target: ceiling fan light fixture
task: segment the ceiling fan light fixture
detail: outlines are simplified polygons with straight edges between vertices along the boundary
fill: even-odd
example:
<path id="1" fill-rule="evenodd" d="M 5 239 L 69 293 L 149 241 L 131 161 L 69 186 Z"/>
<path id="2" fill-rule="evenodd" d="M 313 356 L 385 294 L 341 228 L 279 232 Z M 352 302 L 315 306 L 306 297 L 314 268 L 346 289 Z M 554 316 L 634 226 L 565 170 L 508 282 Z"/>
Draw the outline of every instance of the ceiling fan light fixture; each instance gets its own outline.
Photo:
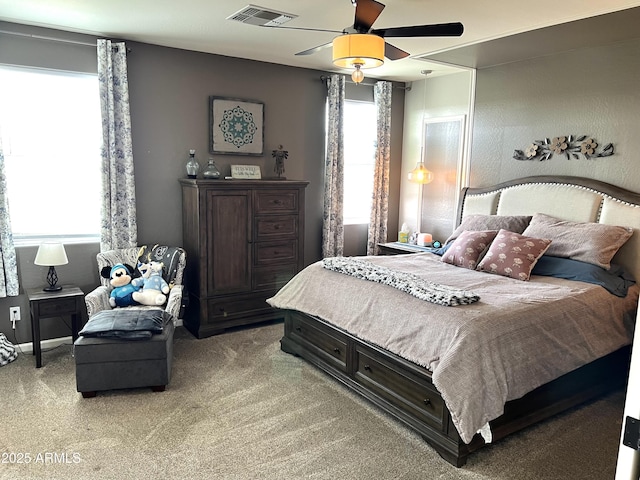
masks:
<path id="1" fill-rule="evenodd" d="M 336 66 L 344 68 L 354 68 L 357 64 L 361 69 L 380 67 L 384 62 L 385 42 L 383 38 L 377 35 L 371 34 L 346 34 L 335 38 L 332 43 L 333 51 L 333 62 Z"/>
<path id="2" fill-rule="evenodd" d="M 358 84 L 362 82 L 364 78 L 364 74 L 361 69 L 361 67 L 359 64 L 355 64 L 355 69 L 352 73 L 351 77 L 354 83 Z"/>

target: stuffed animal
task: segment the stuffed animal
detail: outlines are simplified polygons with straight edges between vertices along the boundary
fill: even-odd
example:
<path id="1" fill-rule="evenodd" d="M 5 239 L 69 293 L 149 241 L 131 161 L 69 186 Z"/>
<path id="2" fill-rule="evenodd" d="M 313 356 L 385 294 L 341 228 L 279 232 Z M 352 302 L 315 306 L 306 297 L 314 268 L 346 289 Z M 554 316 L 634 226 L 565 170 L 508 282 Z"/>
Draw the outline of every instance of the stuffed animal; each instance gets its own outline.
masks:
<path id="1" fill-rule="evenodd" d="M 140 288 L 132 284 L 132 274 L 133 268 L 125 264 L 117 264 L 112 267 L 106 266 L 101 271 L 101 276 L 110 280 L 110 283 L 113 288 L 110 294 L 109 303 L 112 308 L 119 307 L 124 307 L 138 304 L 131 295 Z"/>
<path id="2" fill-rule="evenodd" d="M 138 268 L 143 275 L 142 277 L 134 279 L 132 283 L 137 287 L 142 287 L 140 290 L 133 293 L 133 299 L 139 303 L 144 305 L 153 306 L 163 305 L 167 299 L 166 295 L 170 292 L 169 286 L 162 276 L 163 263 L 152 261 L 147 264 L 139 264 Z"/>

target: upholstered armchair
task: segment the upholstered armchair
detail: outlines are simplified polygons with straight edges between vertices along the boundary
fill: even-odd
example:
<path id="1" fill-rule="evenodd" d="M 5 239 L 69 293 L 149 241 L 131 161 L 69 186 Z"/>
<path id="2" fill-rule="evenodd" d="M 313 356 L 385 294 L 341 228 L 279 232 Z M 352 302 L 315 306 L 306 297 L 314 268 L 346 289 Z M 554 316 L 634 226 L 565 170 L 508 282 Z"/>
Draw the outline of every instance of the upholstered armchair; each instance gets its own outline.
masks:
<path id="1" fill-rule="evenodd" d="M 164 265 L 162 278 L 169 284 L 170 288 L 166 304 L 161 307 L 172 316 L 174 322 L 181 317 L 183 304 L 183 277 L 186 264 L 186 253 L 181 247 L 154 246 L 143 246 L 106 251 L 97 254 L 98 271 L 100 272 L 104 267 L 110 267 L 120 263 L 130 265 L 135 269 L 141 254 L 148 260 L 162 261 Z M 112 288 L 109 279 L 101 277 L 101 285 L 85 296 L 86 305 L 89 319 L 100 311 L 112 310 L 109 300 Z M 158 307 L 152 306 L 135 305 L 122 308 L 131 309 L 158 309 Z"/>

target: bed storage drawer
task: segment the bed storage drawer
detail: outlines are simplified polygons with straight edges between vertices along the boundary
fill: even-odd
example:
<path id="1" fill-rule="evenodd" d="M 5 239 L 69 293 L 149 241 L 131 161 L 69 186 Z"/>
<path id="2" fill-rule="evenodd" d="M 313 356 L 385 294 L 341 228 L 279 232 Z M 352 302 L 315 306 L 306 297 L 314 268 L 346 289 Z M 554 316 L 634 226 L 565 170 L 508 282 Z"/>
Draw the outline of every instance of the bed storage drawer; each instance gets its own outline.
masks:
<path id="1" fill-rule="evenodd" d="M 312 324 L 297 316 L 292 316 L 290 327 L 292 336 L 297 337 L 296 340 L 304 344 L 306 348 L 326 362 L 343 372 L 346 372 L 347 352 L 347 339 L 343 337 L 336 332 L 325 329 L 319 324 Z"/>
<path id="2" fill-rule="evenodd" d="M 367 387 L 390 403 L 405 411 L 410 411 L 417 417 L 439 429 L 443 429 L 444 421 L 444 402 L 434 386 L 424 379 L 414 378 L 408 373 L 395 368 L 391 363 L 374 358 L 375 352 L 369 352 L 360 346 L 356 346 L 356 354 L 357 358 L 355 374 L 356 380 Z"/>

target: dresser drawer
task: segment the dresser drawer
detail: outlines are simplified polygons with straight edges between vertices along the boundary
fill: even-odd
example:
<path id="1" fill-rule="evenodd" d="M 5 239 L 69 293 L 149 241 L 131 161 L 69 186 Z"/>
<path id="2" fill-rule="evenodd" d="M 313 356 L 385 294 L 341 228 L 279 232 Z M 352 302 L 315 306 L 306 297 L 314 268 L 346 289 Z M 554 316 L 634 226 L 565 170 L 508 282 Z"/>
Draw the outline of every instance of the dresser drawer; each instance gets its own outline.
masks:
<path id="1" fill-rule="evenodd" d="M 383 363 L 377 360 L 364 349 L 356 347 L 357 359 L 355 377 L 361 384 L 365 385 L 390 403 L 404 410 L 408 410 L 426 422 L 442 430 L 444 422 L 444 402 L 433 385 L 424 380 L 414 379 L 396 369 L 390 364 Z"/>
<path id="2" fill-rule="evenodd" d="M 210 321 L 221 321 L 244 316 L 253 316 L 271 310 L 264 297 L 258 297 L 252 296 L 250 297 L 238 297 L 223 299 L 210 300 L 208 303 L 208 316 Z"/>
<path id="3" fill-rule="evenodd" d="M 77 313 L 76 304 L 76 299 L 72 298 L 67 299 L 60 299 L 39 301 L 38 304 L 39 315 L 42 317 L 46 317 L 62 315 L 73 314 Z"/>
<path id="4" fill-rule="evenodd" d="M 291 264 L 287 265 L 274 267 L 257 267 L 253 269 L 253 290 L 277 290 L 284 286 L 298 271 L 296 264 Z"/>
<path id="5" fill-rule="evenodd" d="M 275 215 L 273 216 L 259 216 L 255 217 L 255 225 L 254 229 L 256 241 L 260 241 L 284 238 L 297 238 L 298 234 L 298 215 Z"/>
<path id="6" fill-rule="evenodd" d="M 292 316 L 290 326 L 292 335 L 296 336 L 305 344 L 306 348 L 325 361 L 344 372 L 346 372 L 347 347 L 347 340 L 335 332 L 323 329 L 321 325 L 311 324 L 301 318 L 296 316 Z"/>
<path id="7" fill-rule="evenodd" d="M 277 191 L 259 190 L 255 192 L 255 196 L 254 213 L 258 214 L 269 213 L 298 213 L 299 197 L 299 191 L 294 189 L 283 189 Z"/>
<path id="8" fill-rule="evenodd" d="M 298 240 L 286 240 L 288 241 L 268 242 L 264 242 L 254 243 L 254 265 L 258 266 L 278 264 L 288 263 L 297 264 L 298 258 Z"/>

